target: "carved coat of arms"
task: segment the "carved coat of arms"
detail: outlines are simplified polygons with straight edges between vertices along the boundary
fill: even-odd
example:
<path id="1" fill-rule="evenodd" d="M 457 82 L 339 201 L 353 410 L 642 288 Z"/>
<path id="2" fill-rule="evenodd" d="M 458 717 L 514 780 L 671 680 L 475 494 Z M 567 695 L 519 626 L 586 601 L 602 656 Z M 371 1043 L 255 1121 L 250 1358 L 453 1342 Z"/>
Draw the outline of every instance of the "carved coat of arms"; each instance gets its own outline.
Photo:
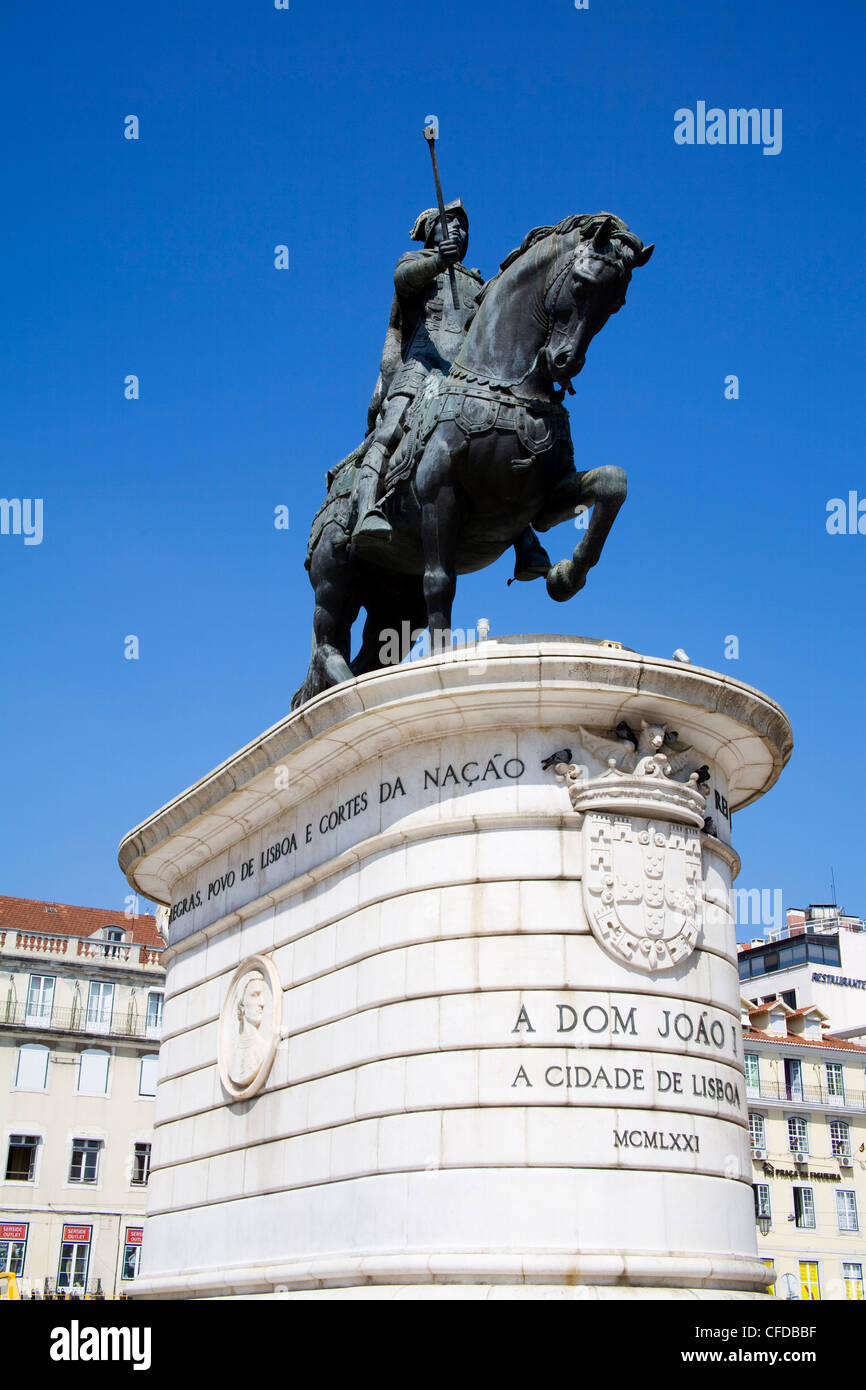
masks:
<path id="1" fill-rule="evenodd" d="M 593 933 L 611 954 L 649 973 L 671 967 L 688 957 L 696 945 L 703 922 L 701 845 L 697 828 L 653 819 L 617 816 L 597 810 L 586 814 L 583 829 L 583 883 L 584 905 Z"/>
<path id="2" fill-rule="evenodd" d="M 599 761 L 607 760 L 607 772 L 590 778 L 585 767 L 560 761 L 554 771 L 567 788 L 573 806 L 583 817 L 582 836 L 583 852 L 582 879 L 584 906 L 590 927 L 598 942 L 615 958 L 647 973 L 670 969 L 689 958 L 703 928 L 703 878 L 700 834 L 705 822 L 705 795 L 701 788 L 709 776 L 706 764 L 697 765 L 693 749 L 673 750 L 678 735 L 644 722 L 639 736 L 623 724 L 617 727 L 617 740 L 604 739 L 582 728 L 579 732 L 581 745 Z M 674 780 L 678 772 L 688 780 Z"/>

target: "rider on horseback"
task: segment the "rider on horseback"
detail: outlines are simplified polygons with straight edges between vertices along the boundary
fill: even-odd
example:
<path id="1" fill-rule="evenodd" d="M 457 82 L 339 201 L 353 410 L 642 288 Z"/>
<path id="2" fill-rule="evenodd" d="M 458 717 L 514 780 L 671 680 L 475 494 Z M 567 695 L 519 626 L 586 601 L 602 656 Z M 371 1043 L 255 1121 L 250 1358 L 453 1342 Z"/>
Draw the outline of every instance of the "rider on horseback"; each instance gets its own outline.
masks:
<path id="1" fill-rule="evenodd" d="M 377 502 L 388 463 L 406 432 L 410 405 L 419 398 L 432 372 L 446 376 L 462 343 L 484 283 L 481 274 L 460 264 L 468 246 L 469 217 L 459 198 L 446 206 L 447 237 L 437 208 L 421 212 L 410 234 L 413 241 L 423 241 L 424 249 L 402 255 L 395 270 L 395 293 L 378 379 L 368 411 L 368 437 L 357 471 L 354 489 L 356 523 L 351 537 L 353 550 L 362 555 L 391 540 L 391 526 Z M 515 541 L 515 578 L 527 580 L 546 575 L 551 561 L 530 526 Z M 448 282 L 448 267 L 454 268 L 459 307 L 455 310 Z"/>

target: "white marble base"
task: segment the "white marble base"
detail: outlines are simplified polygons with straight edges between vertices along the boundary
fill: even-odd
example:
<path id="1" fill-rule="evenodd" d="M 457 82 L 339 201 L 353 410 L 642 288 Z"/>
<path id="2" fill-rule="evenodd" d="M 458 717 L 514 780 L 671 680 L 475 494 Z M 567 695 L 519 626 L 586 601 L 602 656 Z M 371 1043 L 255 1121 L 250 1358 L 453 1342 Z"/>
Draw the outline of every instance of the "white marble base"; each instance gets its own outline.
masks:
<path id="1" fill-rule="evenodd" d="M 769 1295 L 758 1293 L 682 1288 L 660 1285 L 647 1287 L 628 1285 L 503 1285 L 477 1284 L 399 1285 L 380 1284 L 338 1289 L 294 1290 L 272 1294 L 242 1295 L 220 1294 L 221 1299 L 273 1300 L 384 1301 L 590 1301 L 605 1303 L 667 1301 L 696 1302 L 767 1301 Z"/>
<path id="2" fill-rule="evenodd" d="M 154 1155 L 138 1297 L 759 1297 L 771 1273 L 757 1259 L 730 886 L 737 867 L 728 814 L 771 787 L 791 750 L 790 726 L 774 702 L 727 676 L 575 638 L 511 638 L 363 677 L 315 698 L 127 836 L 119 856 L 134 888 L 172 906 Z M 606 776 L 605 740 L 623 719 L 647 742 L 657 725 L 675 733 L 684 768 L 672 776 L 637 754 Z M 713 834 L 700 833 L 704 797 L 686 789 L 690 768 L 707 765 Z M 541 763 L 565 749 L 581 780 L 576 811 L 564 775 Z M 615 806 L 607 832 L 596 813 L 595 790 Z M 653 953 L 653 921 L 675 955 Z"/>

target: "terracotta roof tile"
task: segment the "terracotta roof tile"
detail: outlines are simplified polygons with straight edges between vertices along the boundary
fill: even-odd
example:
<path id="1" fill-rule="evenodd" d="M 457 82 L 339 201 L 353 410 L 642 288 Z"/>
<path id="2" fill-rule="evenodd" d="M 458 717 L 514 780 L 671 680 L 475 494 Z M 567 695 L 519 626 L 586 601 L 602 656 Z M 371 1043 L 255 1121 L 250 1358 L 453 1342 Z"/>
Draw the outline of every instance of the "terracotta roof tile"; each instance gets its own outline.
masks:
<path id="1" fill-rule="evenodd" d="M 142 913 L 129 918 L 118 910 L 85 907 L 5 896 L 0 896 L 0 929 L 83 937 L 91 937 L 106 926 L 118 926 L 130 933 L 133 943 L 155 947 L 163 947 L 167 944 L 159 933 L 153 916 Z"/>
<path id="2" fill-rule="evenodd" d="M 819 1039 L 807 1039 L 797 1035 L 773 1035 L 766 1032 L 750 1027 L 743 1030 L 744 1040 L 770 1042 L 778 1045 L 841 1049 L 866 1054 L 866 1047 L 826 1035 Z"/>

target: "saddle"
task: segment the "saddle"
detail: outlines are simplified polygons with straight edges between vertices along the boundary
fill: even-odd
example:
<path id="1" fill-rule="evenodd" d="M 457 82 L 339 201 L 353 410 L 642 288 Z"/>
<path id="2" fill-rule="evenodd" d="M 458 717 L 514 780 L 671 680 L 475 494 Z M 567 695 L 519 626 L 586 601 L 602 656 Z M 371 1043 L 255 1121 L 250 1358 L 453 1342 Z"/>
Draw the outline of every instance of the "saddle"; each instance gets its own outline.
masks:
<path id="1" fill-rule="evenodd" d="M 562 404 L 515 396 L 509 389 L 469 377 L 454 367 L 449 376 L 429 376 L 426 387 L 408 408 L 406 433 L 388 463 L 382 482 L 382 494 L 378 504 L 388 516 L 388 502 L 397 485 L 411 478 L 428 440 L 440 422 L 453 420 L 467 438 L 495 430 L 513 431 L 523 450 L 535 456 L 570 438 L 569 415 Z M 356 473 L 371 440 L 367 439 L 326 474 L 328 493 L 312 524 L 305 563 L 308 570 L 314 549 L 327 523 L 334 522 L 348 539 L 354 525 L 353 490 Z"/>

